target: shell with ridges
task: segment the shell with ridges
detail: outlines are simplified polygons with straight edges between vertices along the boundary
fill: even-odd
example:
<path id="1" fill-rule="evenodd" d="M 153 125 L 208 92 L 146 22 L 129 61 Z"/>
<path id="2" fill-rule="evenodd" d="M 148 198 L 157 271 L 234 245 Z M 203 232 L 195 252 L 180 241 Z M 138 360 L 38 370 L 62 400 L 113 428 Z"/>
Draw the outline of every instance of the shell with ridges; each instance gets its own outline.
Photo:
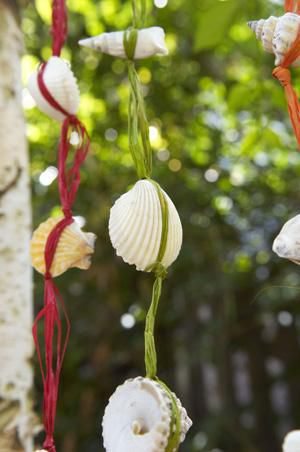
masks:
<path id="1" fill-rule="evenodd" d="M 150 267 L 156 263 L 160 246 L 162 231 L 162 215 L 160 202 L 156 186 L 148 180 L 140 180 L 135 184 L 133 188 L 119 198 L 111 209 L 109 223 L 109 233 L 112 244 L 116 251 L 117 255 L 122 257 L 124 261 L 130 264 L 134 264 L 138 270 L 145 271 L 150 271 Z M 169 213 L 168 234 L 166 248 L 161 263 L 166 268 L 170 266 L 178 256 L 182 243 L 182 227 L 178 213 L 173 203 L 166 193 L 162 190 L 163 195 L 166 199 Z"/>
<path id="2" fill-rule="evenodd" d="M 300 265 L 300 214 L 285 223 L 277 237 L 274 240 L 272 249 L 278 256 L 283 258 L 288 259 L 299 265 Z"/>
<path id="3" fill-rule="evenodd" d="M 170 435 L 170 428 L 172 412 L 172 407 L 171 400 L 166 390 L 157 382 L 148 378 L 138 377 L 126 381 L 123 385 L 119 386 L 111 397 L 105 411 L 102 424 L 103 432 L 104 447 L 107 452 L 164 452 L 167 448 Z M 183 441 L 188 430 L 192 424 L 179 400 L 176 398 L 177 403 L 181 418 L 181 430 L 180 441 Z"/>
<path id="4" fill-rule="evenodd" d="M 300 450 L 300 430 L 294 430 L 296 431 L 292 431 L 287 434 L 284 440 L 283 447 L 283 452 L 299 452 Z"/>
<path id="5" fill-rule="evenodd" d="M 93 255 L 96 236 L 92 233 L 86 233 L 81 230 L 78 224 L 75 221 L 65 228 L 59 240 L 51 267 L 50 271 L 52 276 L 55 277 L 60 275 L 70 268 L 88 269 L 91 264 L 91 255 Z M 49 218 L 48 220 L 40 224 L 38 228 L 34 231 L 31 242 L 30 251 L 33 267 L 39 272 L 43 274 L 45 273 L 45 269 L 44 252 L 46 243 L 50 233 L 56 225 L 63 218 Z"/>
<path id="6" fill-rule="evenodd" d="M 80 100 L 80 94 L 76 79 L 70 67 L 69 63 L 57 56 L 53 56 L 47 62 L 43 77 L 45 85 L 52 96 L 64 110 L 70 114 L 75 115 L 78 109 Z M 41 93 L 38 83 L 38 69 L 30 75 L 28 82 L 28 89 L 40 110 L 55 120 L 62 121 L 65 119 L 65 115 L 51 106 Z"/>
<path id="7" fill-rule="evenodd" d="M 160 27 L 152 27 L 138 30 L 136 46 L 134 55 L 134 59 L 141 59 L 157 55 L 168 55 L 168 50 L 165 44 L 165 31 Z M 124 31 L 118 31 L 116 32 L 104 33 L 95 37 L 84 39 L 79 41 L 80 45 L 94 49 L 110 55 L 122 58 L 126 58 L 126 53 L 124 47 Z"/>
<path id="8" fill-rule="evenodd" d="M 277 66 L 281 64 L 287 52 L 295 41 L 300 29 L 300 15 L 293 13 L 287 13 L 280 17 L 276 17 L 272 16 L 266 20 L 260 19 L 262 20 L 247 22 L 250 27 L 256 34 L 257 39 L 261 40 L 264 48 L 266 51 L 275 55 L 275 65 Z M 293 66 L 300 66 L 300 59 L 297 59 L 293 64 Z"/>

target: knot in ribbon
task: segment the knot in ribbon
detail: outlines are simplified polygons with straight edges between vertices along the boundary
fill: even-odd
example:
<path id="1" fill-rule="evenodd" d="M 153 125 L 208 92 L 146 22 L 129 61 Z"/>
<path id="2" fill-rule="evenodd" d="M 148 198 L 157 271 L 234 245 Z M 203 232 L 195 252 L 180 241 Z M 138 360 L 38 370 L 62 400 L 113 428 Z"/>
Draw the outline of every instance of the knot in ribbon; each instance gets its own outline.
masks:
<path id="1" fill-rule="evenodd" d="M 291 85 L 291 74 L 289 69 L 285 67 L 279 66 L 274 69 L 272 75 L 273 73 L 274 78 L 276 78 L 284 88 L 290 85 Z"/>
<path id="2" fill-rule="evenodd" d="M 53 437 L 49 436 L 47 436 L 44 442 L 43 447 L 43 448 L 49 452 L 56 452 L 56 448 L 54 442 Z"/>

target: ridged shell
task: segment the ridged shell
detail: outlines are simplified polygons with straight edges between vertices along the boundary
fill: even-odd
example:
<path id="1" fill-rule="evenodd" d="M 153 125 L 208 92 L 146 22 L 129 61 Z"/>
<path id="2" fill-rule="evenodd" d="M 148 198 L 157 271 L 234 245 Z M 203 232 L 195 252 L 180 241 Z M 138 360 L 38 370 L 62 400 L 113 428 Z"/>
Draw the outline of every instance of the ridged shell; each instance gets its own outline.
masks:
<path id="1" fill-rule="evenodd" d="M 165 44 L 165 31 L 160 27 L 153 27 L 139 30 L 138 33 L 134 59 L 141 59 L 153 56 L 154 55 L 168 55 L 168 50 Z M 117 32 L 104 33 L 98 36 L 81 40 L 79 42 L 80 45 L 91 48 L 110 55 L 122 58 L 126 58 L 126 54 L 123 43 L 125 31 L 119 31 Z"/>
<path id="2" fill-rule="evenodd" d="M 283 258 L 288 259 L 299 265 L 300 265 L 300 214 L 285 223 L 280 232 L 274 241 L 272 249 L 278 256 Z"/>
<path id="3" fill-rule="evenodd" d="M 157 190 L 153 183 L 147 180 L 140 180 L 135 184 L 133 188 L 119 198 L 111 209 L 109 223 L 109 233 L 112 244 L 116 251 L 117 255 L 122 257 L 125 262 L 136 265 L 137 270 L 148 271 L 150 266 L 156 263 L 160 246 L 162 230 L 162 216 L 160 203 Z M 182 227 L 178 213 L 173 203 L 166 193 L 162 190 L 163 195 L 167 201 L 169 216 L 167 245 L 163 258 L 161 262 L 166 268 L 170 266 L 178 256 L 182 243 Z"/>
<path id="4" fill-rule="evenodd" d="M 60 275 L 70 268 L 88 269 L 91 264 L 91 255 L 93 255 L 96 236 L 92 233 L 86 233 L 81 230 L 78 224 L 74 221 L 73 223 L 65 228 L 59 240 L 53 261 L 50 271 L 53 277 L 59 276 Z M 46 222 L 41 223 L 38 228 L 34 231 L 31 243 L 30 251 L 33 267 L 39 272 L 43 274 L 45 273 L 44 251 L 47 240 L 50 233 L 54 227 L 62 218 L 55 219 L 50 217 Z"/>
<path id="5" fill-rule="evenodd" d="M 284 440 L 283 447 L 283 452 L 299 452 L 300 450 L 300 430 L 294 430 L 296 431 L 292 431 L 287 434 Z"/>
<path id="6" fill-rule="evenodd" d="M 281 64 L 285 55 L 296 39 L 300 28 L 300 16 L 293 13 L 287 13 L 280 17 L 276 17 L 272 16 L 266 20 L 260 19 L 262 20 L 247 22 L 250 27 L 256 34 L 257 39 L 261 40 L 266 51 L 275 55 L 275 65 L 277 66 Z M 293 66 L 300 66 L 300 59 L 297 59 L 293 64 Z"/>
<path id="7" fill-rule="evenodd" d="M 123 385 L 119 386 L 111 397 L 105 411 L 102 424 L 103 432 L 104 447 L 107 452 L 164 452 L 168 444 L 170 434 L 171 414 L 171 400 L 168 394 L 158 382 L 147 378 L 139 377 L 126 381 Z M 187 432 L 192 424 L 179 400 L 176 398 L 181 417 L 181 433 L 180 442 L 184 441 Z"/>
<path id="8" fill-rule="evenodd" d="M 54 99 L 58 102 L 60 106 L 70 114 L 76 114 L 79 106 L 80 98 L 80 94 L 76 79 L 70 67 L 69 63 L 59 57 L 53 56 L 48 61 L 44 73 L 44 81 L 48 90 Z M 37 70 L 30 75 L 28 82 L 28 88 L 37 105 L 40 110 L 55 120 L 62 121 L 65 119 L 65 115 L 51 106 L 42 94 L 39 88 L 37 78 L 38 74 L 38 70 Z"/>

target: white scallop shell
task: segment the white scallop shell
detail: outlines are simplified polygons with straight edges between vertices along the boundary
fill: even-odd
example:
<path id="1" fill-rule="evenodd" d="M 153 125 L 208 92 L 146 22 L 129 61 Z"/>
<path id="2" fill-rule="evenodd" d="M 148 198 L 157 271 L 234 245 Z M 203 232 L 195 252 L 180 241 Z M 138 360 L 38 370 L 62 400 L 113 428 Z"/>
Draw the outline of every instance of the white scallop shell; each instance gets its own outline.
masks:
<path id="1" fill-rule="evenodd" d="M 170 434 L 170 430 L 172 411 L 172 406 L 170 397 L 166 390 L 157 382 L 148 378 L 139 377 L 126 381 L 123 385 L 119 386 L 111 397 L 105 411 L 102 424 L 103 432 L 104 447 L 107 452 L 164 452 L 168 444 Z M 192 424 L 180 402 L 176 398 L 181 417 L 181 430 L 180 443 L 184 440 L 187 432 Z"/>
<path id="2" fill-rule="evenodd" d="M 283 452 L 299 452 L 300 450 L 300 430 L 295 430 L 297 431 L 292 431 L 287 434 L 284 440 L 283 447 Z"/>
<path id="3" fill-rule="evenodd" d="M 280 17 L 276 17 L 272 16 L 266 20 L 260 19 L 262 20 L 247 22 L 250 27 L 256 34 L 257 39 L 261 40 L 264 48 L 266 51 L 275 55 L 275 65 L 277 66 L 281 64 L 288 50 L 289 50 L 296 39 L 300 28 L 300 15 L 293 13 L 287 13 Z M 300 59 L 297 59 L 293 64 L 293 66 L 300 66 Z"/>
<path id="4" fill-rule="evenodd" d="M 112 244 L 116 251 L 117 255 L 122 257 L 124 261 L 130 264 L 134 264 L 138 270 L 145 271 L 150 271 L 149 267 L 156 263 L 160 246 L 162 230 L 162 218 L 161 207 L 156 186 L 148 180 L 140 180 L 135 184 L 133 188 L 119 198 L 111 209 L 109 223 L 109 233 Z M 182 227 L 178 213 L 173 203 L 166 193 L 161 189 L 163 195 L 166 199 L 169 213 L 168 234 L 166 249 L 161 262 L 165 268 L 169 267 L 177 257 L 181 248 L 182 242 Z"/>
<path id="5" fill-rule="evenodd" d="M 138 30 L 134 59 L 141 59 L 157 55 L 167 55 L 168 53 L 165 42 L 165 31 L 160 27 L 152 27 Z M 103 34 L 90 38 L 84 39 L 79 41 L 79 44 L 99 51 L 110 55 L 122 58 L 126 58 L 126 53 L 124 47 L 124 35 L 125 31 L 119 31 L 117 32 L 103 33 Z"/>
<path id="6" fill-rule="evenodd" d="M 279 257 L 285 258 L 290 260 L 299 265 L 300 265 L 300 214 L 285 223 L 279 234 L 274 241 L 272 249 Z"/>
<path id="7" fill-rule="evenodd" d="M 80 100 L 80 94 L 76 79 L 70 67 L 69 63 L 57 56 L 53 56 L 48 61 L 44 73 L 44 82 L 48 90 L 52 96 L 64 110 L 71 114 L 75 115 L 78 109 Z M 55 120 L 62 121 L 65 119 L 65 115 L 61 112 L 52 107 L 44 97 L 39 89 L 37 75 L 38 77 L 38 70 L 37 70 L 30 75 L 28 82 L 28 88 L 37 105 L 40 110 Z"/>

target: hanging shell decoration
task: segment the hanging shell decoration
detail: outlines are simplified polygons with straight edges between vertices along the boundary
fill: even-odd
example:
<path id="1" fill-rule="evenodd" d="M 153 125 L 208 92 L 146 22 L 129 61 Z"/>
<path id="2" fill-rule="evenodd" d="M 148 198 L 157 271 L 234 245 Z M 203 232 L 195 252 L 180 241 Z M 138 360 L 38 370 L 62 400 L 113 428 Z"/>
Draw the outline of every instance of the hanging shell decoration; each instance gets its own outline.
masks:
<path id="1" fill-rule="evenodd" d="M 166 390 L 157 382 L 148 378 L 139 377 L 126 381 L 123 385 L 119 386 L 111 397 L 105 411 L 102 424 L 103 432 L 104 447 L 107 452 L 164 452 L 168 446 L 170 438 L 171 430 L 172 405 L 170 396 Z M 177 407 L 180 414 L 180 442 L 184 441 L 186 435 L 192 424 L 185 410 L 182 406 L 180 401 L 176 398 Z M 174 452 L 178 449 L 175 447 Z"/>
<path id="2" fill-rule="evenodd" d="M 60 237 L 50 271 L 52 276 L 55 277 L 60 275 L 70 268 L 88 269 L 91 264 L 91 255 L 93 254 L 95 245 L 96 235 L 92 233 L 86 233 L 81 230 L 75 220 L 73 223 L 65 228 Z M 34 231 L 31 243 L 30 251 L 33 267 L 39 272 L 43 274 L 45 273 L 45 269 L 44 252 L 46 243 L 49 235 L 56 225 L 62 218 L 55 219 L 50 217 L 46 222 L 41 223 L 38 228 Z"/>
<path id="3" fill-rule="evenodd" d="M 280 17 L 276 17 L 272 16 L 265 20 L 264 19 L 248 22 L 249 27 L 255 32 L 257 39 L 262 42 L 264 50 L 275 55 L 275 65 L 277 66 L 281 64 L 288 50 L 289 50 L 296 39 L 300 29 L 300 15 L 293 13 L 287 13 Z M 300 59 L 298 58 L 293 64 L 294 68 L 300 66 Z"/>
<path id="4" fill-rule="evenodd" d="M 285 223 L 280 232 L 274 241 L 272 249 L 279 257 L 287 259 L 299 265 L 300 265 L 300 215 L 296 216 Z"/>
<path id="5" fill-rule="evenodd" d="M 134 59 L 141 59 L 157 55 L 168 55 L 168 50 L 165 43 L 165 31 L 160 27 L 152 27 L 138 30 L 138 33 L 135 51 Z M 103 34 L 90 38 L 84 39 L 79 41 L 80 45 L 114 56 L 122 58 L 126 58 L 126 54 L 124 46 L 124 35 L 125 31 L 120 31 L 116 32 L 104 33 Z"/>
<path id="6" fill-rule="evenodd" d="M 53 56 L 47 62 L 43 77 L 46 86 L 49 92 L 58 104 L 70 115 L 75 115 L 78 109 L 80 100 L 80 94 L 76 79 L 72 71 L 68 62 L 59 57 Z M 38 69 L 30 75 L 28 82 L 28 88 L 37 105 L 40 110 L 55 120 L 62 121 L 65 119 L 65 115 L 53 107 L 45 98 L 41 92 L 38 83 Z"/>
<path id="7" fill-rule="evenodd" d="M 283 452 L 299 452 L 300 450 L 300 430 L 294 430 L 296 431 L 289 432 L 286 436 L 284 440 L 283 447 Z"/>
<path id="8" fill-rule="evenodd" d="M 133 188 L 119 198 L 115 203 L 111 209 L 109 223 L 109 233 L 112 244 L 116 251 L 117 255 L 122 257 L 125 262 L 135 265 L 137 270 L 144 271 L 151 271 L 151 268 L 157 261 L 161 241 L 162 229 L 162 217 L 161 206 L 158 193 L 157 188 L 153 183 L 148 180 L 140 180 L 135 184 Z M 172 201 L 164 191 L 160 189 L 167 202 L 169 216 L 167 241 L 164 255 L 161 260 L 162 265 L 166 268 L 170 266 L 178 256 L 182 243 L 182 227 L 178 213 Z"/>

